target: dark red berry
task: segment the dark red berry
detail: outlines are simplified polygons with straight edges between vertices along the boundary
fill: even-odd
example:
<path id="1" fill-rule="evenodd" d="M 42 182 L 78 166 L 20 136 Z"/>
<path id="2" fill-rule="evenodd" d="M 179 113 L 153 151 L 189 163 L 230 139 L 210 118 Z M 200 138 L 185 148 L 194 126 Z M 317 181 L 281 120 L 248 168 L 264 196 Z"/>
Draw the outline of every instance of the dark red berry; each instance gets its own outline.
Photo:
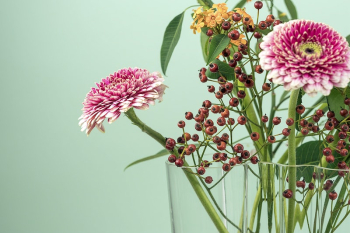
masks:
<path id="1" fill-rule="evenodd" d="M 344 104 L 346 105 L 350 105 L 350 98 L 346 97 L 344 100 Z"/>
<path id="2" fill-rule="evenodd" d="M 253 141 L 255 141 L 259 140 L 260 136 L 259 133 L 255 132 L 252 132 L 250 136 Z"/>
<path id="3" fill-rule="evenodd" d="M 329 111 L 328 113 L 327 111 L 327 118 L 331 118 L 335 116 L 335 113 L 333 111 Z"/>
<path id="4" fill-rule="evenodd" d="M 222 29 L 227 30 L 231 28 L 231 25 L 229 21 L 224 21 L 221 26 L 222 26 Z"/>
<path id="5" fill-rule="evenodd" d="M 181 154 L 182 154 L 182 153 L 184 150 L 184 146 L 180 146 L 178 149 L 178 153 Z"/>
<path id="6" fill-rule="evenodd" d="M 231 158 L 229 161 L 230 166 L 235 166 L 237 163 L 235 158 Z"/>
<path id="7" fill-rule="evenodd" d="M 179 128 L 184 128 L 185 126 L 185 122 L 181 120 L 182 121 L 179 121 L 177 125 L 178 125 Z"/>
<path id="8" fill-rule="evenodd" d="M 168 157 L 168 161 L 171 163 L 174 163 L 176 160 L 176 156 L 172 154 Z"/>
<path id="9" fill-rule="evenodd" d="M 184 163 L 184 162 L 181 158 L 177 158 L 179 159 L 176 159 L 175 164 L 177 167 L 182 167 Z"/>
<path id="10" fill-rule="evenodd" d="M 191 138 L 192 140 L 196 142 L 197 140 L 198 142 L 199 138 L 198 134 L 193 134 Z"/>
<path id="11" fill-rule="evenodd" d="M 338 166 L 339 169 L 345 169 L 347 165 L 344 161 L 340 161 L 337 166 Z"/>
<path id="12" fill-rule="evenodd" d="M 188 121 L 189 120 L 193 119 L 193 113 L 191 112 L 187 112 L 185 113 L 185 117 Z"/>
<path id="13" fill-rule="evenodd" d="M 243 54 L 239 52 L 235 52 L 233 55 L 233 59 L 236 61 L 241 61 L 243 57 L 242 55 Z"/>
<path id="14" fill-rule="evenodd" d="M 207 80 L 208 80 L 206 75 L 201 75 L 200 77 L 200 81 L 203 83 L 207 82 Z"/>
<path id="15" fill-rule="evenodd" d="M 198 122 L 203 122 L 204 120 L 204 115 L 202 114 L 197 114 L 194 118 L 195 121 Z"/>
<path id="16" fill-rule="evenodd" d="M 265 113 L 264 117 L 263 115 L 261 119 L 262 121 L 263 122 L 265 123 L 268 122 L 268 118 Z"/>
<path id="17" fill-rule="evenodd" d="M 243 51 L 246 51 L 247 47 L 246 45 L 241 43 L 240 45 L 239 43 L 238 50 L 241 51 L 243 54 Z"/>
<path id="18" fill-rule="evenodd" d="M 323 188 L 324 190 L 328 191 L 333 185 L 333 181 L 332 180 L 328 180 L 324 183 Z"/>
<path id="19" fill-rule="evenodd" d="M 268 135 L 268 140 L 270 143 L 274 143 L 276 140 L 276 138 L 274 136 L 270 135 L 269 137 Z"/>
<path id="20" fill-rule="evenodd" d="M 247 121 L 247 118 L 244 116 L 239 116 L 237 119 L 237 123 L 241 125 L 245 125 Z"/>
<path id="21" fill-rule="evenodd" d="M 277 125 L 281 123 L 281 118 L 279 117 L 274 117 L 272 121 L 274 125 Z"/>
<path id="22" fill-rule="evenodd" d="M 329 135 L 326 137 L 326 141 L 329 143 L 332 143 L 334 140 L 334 136 L 333 135 Z"/>
<path id="23" fill-rule="evenodd" d="M 324 111 L 322 109 L 319 109 L 316 111 L 316 115 L 320 117 L 324 116 Z"/>
<path id="24" fill-rule="evenodd" d="M 339 154 L 344 157 L 347 156 L 348 152 L 348 150 L 346 149 L 341 149 Z"/>
<path id="25" fill-rule="evenodd" d="M 214 113 L 219 113 L 221 108 L 221 107 L 217 105 L 213 105 L 211 108 L 211 111 Z"/>
<path id="26" fill-rule="evenodd" d="M 296 108 L 296 112 L 299 114 L 301 114 L 305 112 L 305 107 L 302 105 L 298 105 Z"/>
<path id="27" fill-rule="evenodd" d="M 282 134 L 285 136 L 289 136 L 290 134 L 290 129 L 289 128 L 285 128 L 282 130 Z"/>
<path id="28" fill-rule="evenodd" d="M 200 167 L 197 169 L 197 173 L 200 175 L 203 175 L 205 172 L 206 171 L 204 167 Z"/>
<path id="29" fill-rule="evenodd" d="M 237 107 L 239 104 L 239 100 L 236 98 L 231 98 L 229 102 L 229 105 L 233 107 Z"/>
<path id="30" fill-rule="evenodd" d="M 232 67 L 236 67 L 237 63 L 238 62 L 232 59 L 229 61 L 229 66 Z"/>
<path id="31" fill-rule="evenodd" d="M 170 138 L 167 138 L 166 143 L 166 149 L 171 150 L 174 148 L 176 143 L 174 139 Z"/>
<path id="32" fill-rule="evenodd" d="M 332 150 L 328 147 L 326 148 L 324 148 L 323 151 L 323 155 L 326 156 L 331 155 L 332 154 Z"/>
<path id="33" fill-rule="evenodd" d="M 262 89 L 265 91 L 269 91 L 271 89 L 271 85 L 269 83 L 265 83 L 262 85 Z"/>
<path id="34" fill-rule="evenodd" d="M 302 127 L 301 132 L 303 135 L 307 135 L 309 133 L 309 129 L 307 128 L 303 128 Z"/>
<path id="35" fill-rule="evenodd" d="M 227 170 L 228 172 L 231 168 L 230 164 L 226 163 L 224 163 L 222 167 L 223 170 L 227 172 Z"/>
<path id="36" fill-rule="evenodd" d="M 263 73 L 264 70 L 262 69 L 261 65 L 257 65 L 255 68 L 255 72 L 259 73 L 259 74 Z"/>
<path id="37" fill-rule="evenodd" d="M 237 96 L 238 98 L 243 99 L 246 95 L 245 91 L 244 90 L 240 90 L 239 92 L 238 90 Z"/>
<path id="38" fill-rule="evenodd" d="M 305 181 L 304 180 L 302 181 L 297 181 L 296 184 L 297 187 L 302 188 L 304 189 L 305 187 Z"/>
<path id="39" fill-rule="evenodd" d="M 273 23 L 275 19 L 275 17 L 271 14 L 267 16 L 265 21 L 268 23 Z"/>
<path id="40" fill-rule="evenodd" d="M 315 186 L 314 185 L 313 183 L 309 183 L 308 188 L 310 189 L 308 190 L 313 190 Z"/>
<path id="41" fill-rule="evenodd" d="M 320 131 L 318 130 L 320 130 L 318 126 L 313 126 L 312 129 L 313 132 L 316 133 Z"/>
<path id="42" fill-rule="evenodd" d="M 216 161 L 220 161 L 220 153 L 214 153 L 213 156 L 213 160 Z"/>
<path id="43" fill-rule="evenodd" d="M 226 133 L 223 133 L 221 137 L 221 140 L 224 141 L 228 141 L 229 137 L 230 136 Z"/>
<path id="44" fill-rule="evenodd" d="M 239 144 L 234 145 L 233 150 L 237 153 L 242 153 L 244 149 L 244 146 L 242 144 L 238 143 Z"/>
<path id="45" fill-rule="evenodd" d="M 340 115 L 344 117 L 348 115 L 348 111 L 345 109 L 341 109 L 340 111 Z"/>
<path id="46" fill-rule="evenodd" d="M 315 116 L 314 114 L 312 118 L 313 120 L 313 121 L 317 123 L 318 121 L 319 123 L 320 117 L 316 115 Z"/>
<path id="47" fill-rule="evenodd" d="M 250 88 L 254 86 L 254 81 L 250 79 L 249 79 L 247 80 L 246 80 L 245 84 L 244 82 L 245 87 Z"/>
<path id="48" fill-rule="evenodd" d="M 230 49 L 226 48 L 222 51 L 222 56 L 225 57 L 229 57 L 231 52 L 230 53 Z"/>
<path id="49" fill-rule="evenodd" d="M 339 131 L 338 137 L 341 139 L 346 139 L 347 135 L 347 133 L 342 131 L 340 133 Z"/>
<path id="50" fill-rule="evenodd" d="M 254 32 L 253 36 L 258 39 L 262 37 L 261 33 L 257 32 Z"/>
<path id="51" fill-rule="evenodd" d="M 286 123 L 288 126 L 292 126 L 294 124 L 294 120 L 292 118 L 288 118 L 286 121 Z"/>
<path id="52" fill-rule="evenodd" d="M 239 67 L 235 67 L 234 71 L 236 75 L 237 74 L 242 74 L 242 69 Z"/>
<path id="53" fill-rule="evenodd" d="M 337 198 L 338 194 L 333 190 L 333 191 L 329 193 L 329 199 L 331 200 L 335 200 Z"/>
<path id="54" fill-rule="evenodd" d="M 219 157 L 221 161 L 226 161 L 227 159 L 227 154 L 225 153 L 221 153 L 220 152 Z"/>
<path id="55" fill-rule="evenodd" d="M 343 124 L 341 127 L 341 129 L 344 133 L 345 132 L 349 131 L 349 126 L 347 124 Z"/>
<path id="56" fill-rule="evenodd" d="M 251 160 L 252 164 L 256 164 L 260 161 L 259 160 L 257 156 L 253 156 L 252 158 L 251 156 L 250 162 Z"/>
<path id="57" fill-rule="evenodd" d="M 240 21 L 242 18 L 240 14 L 238 13 L 234 13 L 232 16 L 232 20 L 236 22 Z"/>
<path id="58" fill-rule="evenodd" d="M 239 39 L 240 35 L 239 31 L 237 30 L 232 30 L 232 31 L 228 33 L 228 37 L 233 40 L 235 40 Z"/>
<path id="59" fill-rule="evenodd" d="M 283 196 L 286 198 L 290 198 L 294 195 L 293 194 L 292 190 L 288 189 L 283 192 Z"/>
<path id="60" fill-rule="evenodd" d="M 327 163 L 333 163 L 335 159 L 333 155 L 329 155 L 325 157 L 327 158 L 326 159 Z"/>
<path id="61" fill-rule="evenodd" d="M 233 88 L 233 84 L 231 82 L 227 82 L 224 86 L 225 86 L 225 89 L 229 92 L 231 92 Z"/>
<path id="62" fill-rule="evenodd" d="M 221 116 L 221 118 L 220 116 L 217 120 L 217 124 L 220 126 L 224 126 L 226 123 L 226 122 L 225 118 Z"/>
<path id="63" fill-rule="evenodd" d="M 259 29 L 264 30 L 268 27 L 267 23 L 264 21 L 260 21 L 258 25 Z"/>
<path id="64" fill-rule="evenodd" d="M 214 63 L 211 63 L 209 66 L 210 71 L 214 73 L 218 71 L 218 65 Z"/>
<path id="65" fill-rule="evenodd" d="M 208 184 L 212 183 L 213 180 L 211 176 L 207 176 L 205 179 L 205 182 Z"/>
<path id="66" fill-rule="evenodd" d="M 214 123 L 211 119 L 207 119 L 206 121 L 205 119 L 204 126 L 207 127 L 215 125 L 214 124 Z"/>
<path id="67" fill-rule="evenodd" d="M 241 154 L 241 157 L 244 159 L 248 159 L 250 156 L 250 152 L 248 150 L 244 150 Z"/>
<path id="68" fill-rule="evenodd" d="M 228 118 L 227 123 L 229 125 L 234 125 L 235 124 L 235 120 L 232 118 Z"/>
<path id="69" fill-rule="evenodd" d="M 328 130 L 333 130 L 334 128 L 334 124 L 331 122 L 327 121 L 325 125 L 325 128 Z"/>
<path id="70" fill-rule="evenodd" d="M 218 99 L 221 99 L 223 97 L 223 93 L 220 91 L 219 91 L 215 93 L 215 97 Z"/>
<path id="71" fill-rule="evenodd" d="M 283 22 L 279 20 L 275 20 L 273 23 L 273 26 L 276 26 L 282 23 Z"/>
<path id="72" fill-rule="evenodd" d="M 257 1 L 254 3 L 254 7 L 257 9 L 261 9 L 263 7 L 263 3 L 261 1 Z"/>
<path id="73" fill-rule="evenodd" d="M 213 30 L 212 29 L 208 29 L 206 33 L 206 35 L 210 37 L 211 36 L 213 35 Z"/>

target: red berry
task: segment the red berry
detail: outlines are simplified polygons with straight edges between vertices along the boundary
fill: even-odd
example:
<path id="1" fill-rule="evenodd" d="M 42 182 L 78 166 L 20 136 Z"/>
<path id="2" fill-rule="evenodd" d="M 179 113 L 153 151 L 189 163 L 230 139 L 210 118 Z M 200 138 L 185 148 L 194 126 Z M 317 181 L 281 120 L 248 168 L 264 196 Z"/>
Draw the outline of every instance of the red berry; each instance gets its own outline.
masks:
<path id="1" fill-rule="evenodd" d="M 176 160 L 176 156 L 172 154 L 168 157 L 168 161 L 171 163 L 174 163 Z"/>
<path id="2" fill-rule="evenodd" d="M 235 158 L 231 158 L 229 161 L 230 166 L 235 166 L 237 163 Z"/>
<path id="3" fill-rule="evenodd" d="M 346 149 L 341 149 L 339 154 L 344 157 L 347 156 L 348 152 L 348 150 Z"/>
<path id="4" fill-rule="evenodd" d="M 243 125 L 245 125 L 247 121 L 246 117 L 244 116 L 239 116 L 237 119 L 238 124 Z"/>
<path id="5" fill-rule="evenodd" d="M 294 124 L 294 120 L 292 118 L 288 118 L 286 121 L 286 123 L 288 126 L 292 126 Z"/>
<path id="6" fill-rule="evenodd" d="M 255 132 L 252 132 L 250 136 L 253 141 L 255 141 L 259 140 L 260 136 L 259 133 Z"/>
<path id="7" fill-rule="evenodd" d="M 308 190 L 313 190 L 314 188 L 314 184 L 313 183 L 309 183 L 308 188 L 310 189 Z"/>
<path id="8" fill-rule="evenodd" d="M 207 82 L 207 80 L 208 80 L 206 75 L 204 74 L 202 75 L 200 75 L 200 81 L 203 83 Z"/>
<path id="9" fill-rule="evenodd" d="M 195 121 L 198 122 L 203 122 L 204 120 L 204 115 L 202 114 L 197 114 L 194 118 Z"/>
<path id="10" fill-rule="evenodd" d="M 309 133 L 309 129 L 307 128 L 303 128 L 302 127 L 301 132 L 303 135 L 307 135 Z"/>
<path id="11" fill-rule="evenodd" d="M 310 121 L 307 125 L 307 127 L 309 130 L 313 128 L 312 127 L 315 125 L 311 122 Z"/>
<path id="12" fill-rule="evenodd" d="M 301 114 L 305 112 L 305 107 L 302 105 L 298 105 L 296 108 L 296 112 L 299 114 Z"/>
<path id="13" fill-rule="evenodd" d="M 205 179 L 205 182 L 208 184 L 212 183 L 213 180 L 211 176 L 207 176 Z"/>
<path id="14" fill-rule="evenodd" d="M 300 120 L 299 124 L 301 125 L 299 126 L 306 127 L 308 123 L 308 121 L 304 119 L 303 119 L 304 120 Z"/>
<path id="15" fill-rule="evenodd" d="M 210 108 L 212 104 L 211 105 L 211 101 L 207 100 L 203 101 L 202 107 Z"/>
<path id="16" fill-rule="evenodd" d="M 219 113 L 221 109 L 221 107 L 217 105 L 214 105 L 211 107 L 211 111 L 214 113 Z"/>
<path id="17" fill-rule="evenodd" d="M 233 88 L 233 84 L 231 82 L 227 82 L 224 86 L 225 86 L 225 89 L 229 92 L 231 92 Z"/>
<path id="18" fill-rule="evenodd" d="M 187 112 L 185 113 L 185 117 L 188 121 L 189 120 L 193 119 L 193 113 L 191 112 Z"/>
<path id="19" fill-rule="evenodd" d="M 177 143 L 181 143 L 181 144 L 185 143 L 185 139 L 182 137 L 178 137 L 177 139 Z"/>
<path id="20" fill-rule="evenodd" d="M 324 111 L 322 109 L 319 109 L 316 111 L 316 115 L 320 117 L 324 116 Z"/>
<path id="21" fill-rule="evenodd" d="M 312 129 L 313 132 L 316 133 L 320 130 L 318 126 L 313 126 Z"/>
<path id="22" fill-rule="evenodd" d="M 209 66 L 210 71 L 214 73 L 218 71 L 218 65 L 214 63 L 211 63 Z"/>
<path id="23" fill-rule="evenodd" d="M 179 159 L 176 159 L 175 164 L 177 167 L 182 167 L 184 162 L 181 158 L 177 158 Z"/>
<path id="24" fill-rule="evenodd" d="M 191 138 L 192 140 L 196 142 L 197 140 L 198 142 L 199 138 L 198 134 L 193 134 Z"/>
<path id="25" fill-rule="evenodd" d="M 262 89 L 265 91 L 269 91 L 271 89 L 271 85 L 269 83 L 265 83 L 262 85 Z"/>
<path id="26" fill-rule="evenodd" d="M 264 30 L 268 27 L 267 23 L 264 21 L 260 21 L 258 25 L 259 29 Z"/>
<path id="27" fill-rule="evenodd" d="M 318 121 L 319 123 L 320 117 L 316 115 L 315 116 L 314 114 L 312 118 L 313 120 L 313 121 L 317 123 Z"/>
<path id="28" fill-rule="evenodd" d="M 217 149 L 220 150 L 225 150 L 226 148 L 226 143 L 222 141 L 220 141 L 217 145 Z"/>
<path id="29" fill-rule="evenodd" d="M 334 128 L 334 124 L 331 122 L 327 121 L 325 125 L 325 128 L 328 130 L 333 130 Z"/>
<path id="30" fill-rule="evenodd" d="M 184 150 L 184 146 L 180 146 L 178 149 L 178 153 L 181 154 L 182 154 L 182 153 Z"/>
<path id="31" fill-rule="evenodd" d="M 239 39 L 240 35 L 239 31 L 237 30 L 232 30 L 232 31 L 228 33 L 228 37 L 233 40 L 235 40 Z"/>
<path id="32" fill-rule="evenodd" d="M 231 28 L 231 25 L 229 21 L 224 21 L 221 26 L 222 26 L 222 29 L 227 30 Z"/>
<path id="33" fill-rule="evenodd" d="M 247 80 L 246 80 L 245 84 L 244 82 L 245 87 L 250 88 L 254 86 L 254 81 L 249 79 Z"/>
<path id="34" fill-rule="evenodd" d="M 227 109 L 223 109 L 225 110 L 221 111 L 221 116 L 227 118 L 229 117 L 229 110 Z"/>
<path id="35" fill-rule="evenodd" d="M 328 147 L 326 148 L 324 148 L 323 151 L 323 155 L 326 156 L 331 155 L 332 154 L 332 150 Z"/>
<path id="36" fill-rule="evenodd" d="M 348 115 L 348 111 L 345 109 L 341 109 L 340 111 L 340 115 L 344 117 Z"/>
<path id="37" fill-rule="evenodd" d="M 212 29 L 208 29 L 206 33 L 206 35 L 210 37 L 211 36 L 213 35 L 213 30 Z"/>
<path id="38" fill-rule="evenodd" d="M 220 162 L 220 153 L 214 153 L 213 156 L 213 160 L 218 162 L 219 160 Z"/>
<path id="39" fill-rule="evenodd" d="M 184 128 L 185 126 L 185 122 L 181 120 L 182 121 L 179 121 L 177 125 L 178 125 L 179 128 Z"/>
<path id="40" fill-rule="evenodd" d="M 329 155 L 325 157 L 327 158 L 326 159 L 327 163 L 333 163 L 335 159 L 333 155 Z"/>
<path id="41" fill-rule="evenodd" d="M 236 22 L 240 21 L 242 18 L 240 14 L 238 13 L 234 13 L 232 16 L 232 20 Z"/>
<path id="42" fill-rule="evenodd" d="M 327 118 L 331 118 L 335 116 L 335 113 L 333 111 L 329 111 L 328 113 L 327 111 Z"/>
<path id="43" fill-rule="evenodd" d="M 276 26 L 282 23 L 283 22 L 279 20 L 275 20 L 273 24 L 273 26 Z"/>
<path id="44" fill-rule="evenodd" d="M 200 167 L 197 169 L 197 173 L 200 175 L 203 175 L 205 172 L 206 171 L 204 167 Z"/>
<path id="45" fill-rule="evenodd" d="M 235 120 L 232 118 L 228 118 L 227 123 L 229 125 L 234 125 L 235 124 Z"/>
<path id="46" fill-rule="evenodd" d="M 346 105 L 350 105 L 350 100 L 347 96 L 344 100 L 344 104 Z"/>
<path id="47" fill-rule="evenodd" d="M 244 149 L 244 146 L 242 144 L 238 143 L 239 144 L 234 145 L 233 150 L 237 153 L 242 153 Z"/>
<path id="48" fill-rule="evenodd" d="M 338 137 L 341 139 L 346 139 L 347 135 L 347 133 L 345 132 L 341 132 L 343 131 L 339 132 Z"/>
<path id="49" fill-rule="evenodd" d="M 275 19 L 275 17 L 271 14 L 267 16 L 265 21 L 268 23 L 273 23 Z"/>
<path id="50" fill-rule="evenodd" d="M 215 93 L 215 97 L 218 99 L 221 99 L 223 97 L 223 93 L 220 91 L 219 91 Z"/>
<path id="51" fill-rule="evenodd" d="M 248 150 L 244 150 L 241 154 L 241 157 L 244 159 L 248 159 L 250 156 L 250 152 Z"/>
<path id="52" fill-rule="evenodd" d="M 323 186 L 323 189 L 327 191 L 332 187 L 333 183 L 333 181 L 331 180 L 327 180 Z"/>
<path id="53" fill-rule="evenodd" d="M 261 33 L 257 32 L 254 32 L 253 36 L 258 39 L 262 37 Z"/>
<path id="54" fill-rule="evenodd" d="M 346 142 L 343 140 L 339 140 L 337 144 L 339 146 L 343 148 L 346 146 Z"/>
<path id="55" fill-rule="evenodd" d="M 183 137 L 187 140 L 185 141 L 189 141 L 191 139 L 191 135 L 190 134 L 186 132 L 187 133 L 185 133 L 181 136 Z"/>
<path id="56" fill-rule="evenodd" d="M 263 3 L 261 1 L 257 1 L 254 3 L 254 7 L 257 9 L 261 9 L 263 7 Z"/>
<path id="57" fill-rule="evenodd" d="M 237 96 L 238 98 L 243 99 L 246 95 L 245 91 L 244 90 L 240 90 L 239 92 L 238 90 Z"/>
<path id="58" fill-rule="evenodd" d="M 259 74 L 263 73 L 264 70 L 262 69 L 261 65 L 257 65 L 255 68 L 255 72 L 257 72 Z"/>
<path id="59" fill-rule="evenodd" d="M 290 198 L 294 195 L 293 194 L 292 190 L 288 189 L 283 192 L 283 196 L 286 198 Z"/>
<path id="60" fill-rule="evenodd" d="M 243 157 L 237 156 L 235 157 L 236 161 L 237 164 L 241 164 L 243 160 L 242 158 Z"/>
<path id="61" fill-rule="evenodd" d="M 228 172 L 231 168 L 230 164 L 226 163 L 224 163 L 222 167 L 223 170 L 227 172 L 227 170 Z"/>
<path id="62" fill-rule="evenodd" d="M 226 123 L 226 121 L 224 117 L 219 117 L 217 120 L 217 124 L 220 126 L 224 126 Z"/>
<path id="63" fill-rule="evenodd" d="M 237 63 L 238 62 L 232 59 L 229 61 L 229 66 L 232 67 L 236 67 Z"/>
<path id="64" fill-rule="evenodd" d="M 341 129 L 344 133 L 345 132 L 349 131 L 349 126 L 347 124 L 343 124 L 341 127 Z"/>
<path id="65" fill-rule="evenodd" d="M 208 167 L 212 164 L 207 161 L 208 160 L 203 160 L 205 161 L 201 162 L 201 166 L 204 167 Z"/>
<path id="66" fill-rule="evenodd" d="M 272 121 L 274 125 L 277 125 L 281 123 L 281 118 L 279 117 L 274 117 Z"/>
<path id="67" fill-rule="evenodd" d="M 204 126 L 207 127 L 215 125 L 214 124 L 214 123 L 211 119 L 207 119 L 206 121 L 205 119 Z"/>
<path id="68" fill-rule="evenodd" d="M 270 135 L 269 137 L 268 135 L 268 140 L 270 143 L 274 143 L 276 140 L 276 138 L 274 136 Z"/>
<path id="69" fill-rule="evenodd" d="M 263 122 L 265 123 L 268 122 L 268 118 L 265 113 L 264 117 L 263 115 L 261 119 L 262 121 Z"/>
<path id="70" fill-rule="evenodd" d="M 285 128 L 282 130 L 282 134 L 285 136 L 289 136 L 290 134 L 290 129 L 289 128 Z"/>
<path id="71" fill-rule="evenodd" d="M 229 137 L 230 136 L 226 133 L 223 133 L 221 137 L 221 140 L 224 141 L 228 141 Z"/>
<path id="72" fill-rule="evenodd" d="M 236 75 L 237 74 L 242 74 L 242 69 L 239 67 L 235 67 L 234 71 Z"/>
<path id="73" fill-rule="evenodd" d="M 298 181 L 296 182 L 296 186 L 304 189 L 305 187 L 305 181 L 304 180 L 302 181 Z"/>
<path id="74" fill-rule="evenodd" d="M 222 56 L 225 57 L 229 57 L 231 52 L 230 49 L 226 48 L 222 51 Z"/>
<path id="75" fill-rule="evenodd" d="M 329 135 L 326 137 L 326 141 L 329 143 L 332 143 L 334 140 L 334 136 L 333 135 Z"/>
<path id="76" fill-rule="evenodd" d="M 233 59 L 236 61 L 241 61 L 243 57 L 241 53 L 239 52 L 235 52 L 233 55 Z"/>
<path id="77" fill-rule="evenodd" d="M 225 153 L 221 153 L 220 152 L 219 157 L 221 161 L 226 161 L 227 159 L 227 154 Z"/>
<path id="78" fill-rule="evenodd" d="M 211 127 L 207 127 L 205 130 L 205 133 L 208 135 L 213 135 L 215 132 L 215 130 L 213 126 L 209 126 Z"/>
<path id="79" fill-rule="evenodd" d="M 337 166 L 338 166 L 339 169 L 345 169 L 347 165 L 344 161 L 340 161 Z"/>
<path id="80" fill-rule="evenodd" d="M 335 200 L 337 198 L 338 194 L 333 190 L 333 191 L 329 193 L 329 199 L 331 200 Z"/>
<path id="81" fill-rule="evenodd" d="M 174 139 L 170 138 L 169 137 L 166 141 L 166 149 L 171 150 L 174 148 L 176 143 Z"/>
<path id="82" fill-rule="evenodd" d="M 239 100 L 236 98 L 231 98 L 229 102 L 229 105 L 233 107 L 237 107 L 239 104 Z"/>
<path id="83" fill-rule="evenodd" d="M 257 164 L 259 162 L 259 158 L 258 160 L 257 156 L 253 156 L 252 158 L 251 156 L 250 162 L 251 160 L 252 164 Z"/>

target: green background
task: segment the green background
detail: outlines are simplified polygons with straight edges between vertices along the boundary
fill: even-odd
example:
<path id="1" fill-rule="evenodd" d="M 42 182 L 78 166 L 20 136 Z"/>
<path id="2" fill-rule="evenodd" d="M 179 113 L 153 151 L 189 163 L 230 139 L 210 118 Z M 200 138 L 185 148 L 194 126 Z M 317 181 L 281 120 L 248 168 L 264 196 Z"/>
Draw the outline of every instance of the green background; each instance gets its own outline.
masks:
<path id="1" fill-rule="evenodd" d="M 124 167 L 132 161 L 159 151 L 161 147 L 129 122 L 123 115 L 111 125 L 106 124 L 106 134 L 94 130 L 88 138 L 78 127 L 78 118 L 81 114 L 82 102 L 86 94 L 95 83 L 120 68 L 137 66 L 152 71 L 161 71 L 159 59 L 160 48 L 165 28 L 171 19 L 197 1 L 112 1 L 44 0 L 22 1 L 13 0 L 0 2 L 0 75 L 1 79 L 0 200 L 0 232 L 10 233 L 103 232 L 170 232 L 170 223 L 164 158 L 141 164 L 124 171 Z M 182 133 L 176 126 L 178 120 L 183 119 L 185 111 L 197 111 L 203 100 L 212 97 L 206 91 L 206 85 L 198 81 L 198 69 L 204 65 L 199 44 L 199 35 L 193 35 L 189 27 L 191 19 L 187 11 L 181 38 L 170 62 L 165 83 L 168 87 L 162 103 L 152 107 L 147 111 L 137 111 L 140 118 L 166 136 L 175 138 Z M 330 7 L 330 1 L 322 0 L 296 1 L 299 17 L 327 23 L 346 37 L 350 32 L 348 28 L 350 1 L 332 1 L 337 4 Z M 255 12 L 252 1 L 247 4 L 248 12 Z M 305 98 L 305 105 L 316 99 Z M 228 1 L 230 8 L 235 5 L 235 1 Z"/>

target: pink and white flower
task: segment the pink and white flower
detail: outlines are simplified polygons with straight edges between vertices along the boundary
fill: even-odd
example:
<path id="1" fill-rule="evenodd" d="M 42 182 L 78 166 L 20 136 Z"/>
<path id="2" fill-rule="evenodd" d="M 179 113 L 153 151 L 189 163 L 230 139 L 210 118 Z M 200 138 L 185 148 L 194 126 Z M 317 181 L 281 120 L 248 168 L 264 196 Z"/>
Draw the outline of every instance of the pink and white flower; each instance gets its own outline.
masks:
<path id="1" fill-rule="evenodd" d="M 117 119 L 124 112 L 128 111 L 131 107 L 138 109 L 145 110 L 149 108 L 149 104 L 154 105 L 156 100 L 162 101 L 162 97 L 167 86 L 163 84 L 164 79 L 162 78 L 161 74 L 157 72 L 149 73 L 147 70 L 138 68 L 129 68 L 125 69 L 122 69 L 107 77 L 99 83 L 96 83 L 97 88 L 92 88 L 90 92 L 87 95 L 83 103 L 83 113 L 79 119 L 81 119 L 79 123 L 83 132 L 85 129 L 88 136 L 92 130 L 96 126 L 100 131 L 105 132 L 103 121 L 107 118 L 109 123 L 111 123 Z"/>
<path id="2" fill-rule="evenodd" d="M 350 51 L 348 43 L 344 37 L 327 25 L 307 20 L 295 20 L 275 26 L 272 32 L 265 36 L 260 46 L 263 51 L 259 55 L 262 68 L 270 71 L 268 75 L 268 79 L 272 79 L 273 83 L 284 85 L 285 90 L 291 90 L 301 88 L 310 96 L 314 96 L 319 92 L 326 96 L 329 95 L 333 86 L 344 88 L 350 82 Z"/>

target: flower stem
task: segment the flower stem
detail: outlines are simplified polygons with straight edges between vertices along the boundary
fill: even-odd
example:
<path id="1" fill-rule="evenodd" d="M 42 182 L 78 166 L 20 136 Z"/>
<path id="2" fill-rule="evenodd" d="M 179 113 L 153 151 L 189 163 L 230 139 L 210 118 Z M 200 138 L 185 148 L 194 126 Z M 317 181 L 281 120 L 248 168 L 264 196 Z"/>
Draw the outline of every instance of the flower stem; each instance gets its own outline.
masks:
<path id="1" fill-rule="evenodd" d="M 197 177 L 189 173 L 192 170 L 189 168 L 184 168 L 183 170 L 186 176 L 194 190 L 197 196 L 213 222 L 219 232 L 228 233 L 228 231 L 217 213 L 214 207 L 210 201 L 202 187 L 198 181 Z M 139 127 L 142 131 L 150 136 L 154 139 L 164 147 L 165 147 L 165 138 L 161 134 L 149 127 L 139 119 L 132 108 L 125 112 L 125 114 L 130 120 L 133 124 Z M 188 167 L 188 164 L 185 160 L 184 165 L 186 167 Z M 174 150 L 174 153 L 177 154 L 177 150 Z"/>
<path id="2" fill-rule="evenodd" d="M 290 134 L 288 137 L 288 164 L 291 165 L 296 165 L 296 147 L 295 128 L 295 124 L 293 124 L 290 128 Z M 295 202 L 295 198 L 290 198 L 288 202 L 288 218 L 287 233 L 293 233 L 294 223 Z M 297 89 L 292 91 L 290 97 L 288 115 L 288 117 L 294 119 L 296 115 L 296 111 L 297 101 L 300 89 Z M 296 168 L 292 166 L 288 168 L 289 187 L 292 191 L 294 196 L 295 195 L 296 189 Z"/>

